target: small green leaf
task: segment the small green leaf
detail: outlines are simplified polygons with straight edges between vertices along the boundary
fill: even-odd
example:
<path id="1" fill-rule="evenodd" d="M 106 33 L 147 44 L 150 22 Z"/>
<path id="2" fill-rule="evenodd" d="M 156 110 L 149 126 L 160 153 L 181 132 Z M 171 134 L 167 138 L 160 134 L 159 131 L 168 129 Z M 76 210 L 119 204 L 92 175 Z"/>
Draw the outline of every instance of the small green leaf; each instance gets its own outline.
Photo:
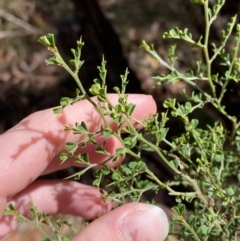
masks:
<path id="1" fill-rule="evenodd" d="M 80 125 L 79 123 L 77 126 L 78 131 L 83 134 L 88 134 L 88 129 L 86 123 L 82 121 Z"/>
<path id="2" fill-rule="evenodd" d="M 53 110 L 54 114 L 60 114 L 61 113 L 63 108 L 62 107 L 62 106 L 58 107 L 55 107 Z"/>
<path id="3" fill-rule="evenodd" d="M 67 142 L 65 145 L 66 150 L 70 151 L 71 150 L 75 148 L 76 147 L 78 146 L 73 142 Z"/>
<path id="4" fill-rule="evenodd" d="M 189 215 L 188 221 L 191 226 L 194 227 L 196 223 L 196 217 L 195 216 L 191 214 L 192 215 Z"/>
<path id="5" fill-rule="evenodd" d="M 226 189 L 226 194 L 229 196 L 233 196 L 235 192 L 234 191 L 231 187 L 230 187 Z"/>
<path id="6" fill-rule="evenodd" d="M 232 163 L 234 161 L 234 157 L 232 155 L 228 155 L 225 157 L 225 161 L 229 163 Z"/>
<path id="7" fill-rule="evenodd" d="M 71 104 L 72 103 L 72 99 L 67 97 L 63 97 L 62 99 L 61 97 L 60 104 L 63 108 L 64 107 Z"/>
<path id="8" fill-rule="evenodd" d="M 94 177 L 99 179 L 100 175 L 101 177 L 102 171 L 99 169 L 93 171 L 93 175 Z"/>
<path id="9" fill-rule="evenodd" d="M 203 162 L 198 158 L 197 157 L 196 161 L 201 167 L 203 164 Z"/>
<path id="10" fill-rule="evenodd" d="M 110 168 L 108 166 L 104 165 L 102 169 L 101 168 L 102 172 L 103 175 L 108 175 L 110 172 Z"/>
<path id="11" fill-rule="evenodd" d="M 8 209 L 6 209 L 5 208 L 4 213 L 5 216 L 14 215 L 16 214 L 16 211 Z"/>
<path id="12" fill-rule="evenodd" d="M 56 47 L 55 42 L 54 34 L 48 33 L 46 36 L 49 42 L 50 42 L 50 46 L 52 47 Z"/>
<path id="13" fill-rule="evenodd" d="M 112 135 L 108 130 L 103 130 L 103 134 L 106 139 L 110 138 Z"/>
<path id="14" fill-rule="evenodd" d="M 214 157 L 214 160 L 217 162 L 221 162 L 222 158 L 222 155 L 218 154 L 217 153 Z"/>
<path id="15" fill-rule="evenodd" d="M 195 195 L 187 195 L 185 198 L 186 201 L 190 203 L 192 202 L 192 201 L 195 197 Z"/>
<path id="16" fill-rule="evenodd" d="M 181 203 L 180 202 L 177 206 L 179 211 L 180 216 L 183 216 L 185 211 L 185 205 Z"/>
<path id="17" fill-rule="evenodd" d="M 110 113 L 110 117 L 112 118 L 115 123 L 120 124 L 122 118 L 122 114 L 112 113 Z"/>
<path id="18" fill-rule="evenodd" d="M 89 92 L 94 95 L 98 95 L 100 93 L 101 85 L 99 83 L 95 83 L 90 87 Z"/>
<path id="19" fill-rule="evenodd" d="M 116 93 L 120 94 L 120 89 L 118 87 L 114 87 L 113 89 Z"/>
<path id="20" fill-rule="evenodd" d="M 137 143 L 137 140 L 135 138 L 131 137 L 126 137 L 123 141 L 126 148 L 132 149 Z"/>
<path id="21" fill-rule="evenodd" d="M 145 163 L 143 161 L 139 161 L 137 164 L 137 169 L 140 171 L 144 171 L 142 172 L 146 171 L 147 167 Z"/>
<path id="22" fill-rule="evenodd" d="M 125 108 L 124 105 L 120 104 L 117 104 L 115 107 L 116 112 L 119 113 L 124 113 L 125 112 Z"/>
<path id="23" fill-rule="evenodd" d="M 76 225 L 71 224 L 68 220 L 64 220 L 63 223 L 69 227 L 70 227 L 71 231 L 73 231 L 75 234 L 77 231 L 77 230 L 75 226 Z"/>
<path id="24" fill-rule="evenodd" d="M 30 210 L 33 214 L 36 218 L 37 217 L 38 211 L 37 212 L 37 207 L 35 206 L 34 205 L 32 201 L 30 201 L 29 204 Z"/>
<path id="25" fill-rule="evenodd" d="M 121 168 L 122 166 L 122 171 L 126 176 L 127 174 L 127 176 L 132 174 L 132 173 L 131 169 L 127 167 L 122 165 Z"/>
<path id="26" fill-rule="evenodd" d="M 209 229 L 206 225 L 203 224 L 200 226 L 201 232 L 204 236 L 205 235 L 207 234 Z"/>
<path id="27" fill-rule="evenodd" d="M 41 37 L 38 39 L 38 43 L 39 42 L 45 46 L 45 47 L 49 47 L 51 44 L 46 35 Z"/>
<path id="28" fill-rule="evenodd" d="M 65 162 L 68 158 L 68 156 L 69 158 L 68 153 L 61 153 L 60 156 L 61 163 Z"/>
<path id="29" fill-rule="evenodd" d="M 173 160 L 169 162 L 170 166 L 174 169 L 172 170 L 176 170 L 178 167 L 178 163 L 175 162 L 177 161 L 173 161 Z"/>
<path id="30" fill-rule="evenodd" d="M 9 203 L 8 206 L 9 210 L 16 211 L 17 211 L 15 207 L 12 203 Z"/>
<path id="31" fill-rule="evenodd" d="M 38 41 L 39 42 L 49 49 L 51 52 L 55 52 L 57 51 L 55 43 L 54 35 L 50 33 L 46 35 L 39 38 Z"/>
<path id="32" fill-rule="evenodd" d="M 43 215 L 43 213 L 42 212 L 38 212 L 36 216 L 36 218 L 39 222 L 40 221 Z"/>
<path id="33" fill-rule="evenodd" d="M 137 166 L 137 162 L 133 161 L 129 163 L 129 167 L 131 170 L 135 170 L 135 169 Z"/>
<path id="34" fill-rule="evenodd" d="M 112 179 L 115 181 L 119 181 L 121 178 L 121 173 L 119 171 L 115 171 L 112 175 Z"/>
<path id="35" fill-rule="evenodd" d="M 174 108 L 175 107 L 176 99 L 171 99 L 169 98 L 165 100 L 163 104 L 163 107 L 166 108 Z"/>
<path id="36" fill-rule="evenodd" d="M 71 51 L 74 57 L 74 58 L 78 58 L 78 53 L 75 49 L 71 48 Z"/>
<path id="37" fill-rule="evenodd" d="M 107 149 L 106 151 L 104 147 L 97 147 L 96 149 L 96 153 L 102 154 L 106 155 L 104 154 L 108 154 L 108 153 Z"/>
<path id="38" fill-rule="evenodd" d="M 56 59 L 55 57 L 51 58 L 45 60 L 46 65 L 52 65 L 57 64 L 58 66 L 59 63 Z"/>
<path id="39" fill-rule="evenodd" d="M 179 216 L 181 216 L 180 211 L 176 205 L 175 207 L 171 208 L 174 213 Z"/>
<path id="40" fill-rule="evenodd" d="M 116 150 L 116 154 L 121 157 L 123 157 L 125 154 L 126 153 L 125 148 L 117 148 Z"/>
<path id="41" fill-rule="evenodd" d="M 73 238 L 72 237 L 71 235 L 66 235 L 68 236 L 61 237 L 61 241 L 69 241 Z"/>
<path id="42" fill-rule="evenodd" d="M 127 113 L 130 117 L 131 116 L 134 110 L 136 105 L 132 104 L 133 103 L 129 103 L 126 108 Z"/>
<path id="43" fill-rule="evenodd" d="M 237 129 L 236 134 L 236 135 L 240 136 L 240 129 Z"/>
<path id="44" fill-rule="evenodd" d="M 83 154 L 79 154 L 76 158 L 76 162 L 80 163 L 85 164 L 89 163 L 89 154 L 87 153 L 81 153 Z"/>
<path id="45" fill-rule="evenodd" d="M 78 52 L 82 52 L 81 51 L 84 45 L 84 42 L 82 40 L 82 36 L 78 42 L 77 40 L 77 44 Z"/>
<path id="46" fill-rule="evenodd" d="M 64 222 L 60 219 L 56 220 L 56 223 L 58 227 L 62 227 L 63 223 Z"/>
<path id="47" fill-rule="evenodd" d="M 186 112 L 187 111 L 191 111 L 192 107 L 192 104 L 190 102 L 186 102 L 185 105 Z"/>
<path id="48" fill-rule="evenodd" d="M 93 186 L 98 187 L 99 187 L 100 183 L 100 179 L 95 179 L 93 182 Z"/>

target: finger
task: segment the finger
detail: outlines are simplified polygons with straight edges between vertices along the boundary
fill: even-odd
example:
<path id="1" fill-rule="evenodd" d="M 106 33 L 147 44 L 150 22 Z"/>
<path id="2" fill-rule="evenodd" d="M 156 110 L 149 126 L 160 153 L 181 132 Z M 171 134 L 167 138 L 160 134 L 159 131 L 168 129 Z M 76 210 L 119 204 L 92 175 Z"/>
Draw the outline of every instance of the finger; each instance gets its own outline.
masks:
<path id="1" fill-rule="evenodd" d="M 76 122 L 85 121 L 91 131 L 97 130 L 102 123 L 98 113 L 88 101 L 84 100 L 77 103 L 72 106 L 68 106 L 59 116 L 54 115 L 51 109 L 35 113 L 26 118 L 16 126 L 1 136 L 0 140 L 1 156 L 0 183 L 1 183 L 0 196 L 0 213 L 2 212 L 5 206 L 6 198 L 10 197 L 22 190 L 36 179 L 46 168 L 55 156 L 59 155 L 60 152 L 64 150 L 64 146 L 67 141 L 79 141 L 79 135 L 74 135 L 69 132 L 64 132 L 63 129 L 65 125 L 69 125 L 74 126 Z M 153 114 L 156 110 L 156 105 L 151 96 L 141 95 L 129 95 L 128 101 L 137 105 L 132 115 L 138 119 L 142 119 L 146 116 Z M 116 104 L 118 100 L 117 95 L 108 95 L 111 102 Z M 113 121 L 109 120 L 110 126 L 116 127 Z"/>
<path id="2" fill-rule="evenodd" d="M 71 214 L 76 216 L 80 216 L 86 219 L 90 220 L 94 218 L 98 217 L 107 212 L 111 210 L 112 206 L 110 201 L 108 202 L 103 202 L 99 190 L 93 187 L 81 184 L 76 182 L 70 181 L 37 181 L 32 184 L 22 192 L 9 201 L 15 206 L 19 213 L 29 218 L 29 201 L 33 202 L 34 206 L 36 206 L 39 212 L 44 212 L 45 214 L 54 215 L 60 213 L 67 214 Z M 16 228 L 17 224 L 14 216 L 4 216 L 0 222 L 0 241 L 4 238 L 11 232 Z"/>
<path id="3" fill-rule="evenodd" d="M 90 162 L 93 163 L 101 163 L 105 161 L 111 156 L 115 154 L 116 150 L 122 146 L 121 142 L 115 137 L 113 136 L 107 139 L 106 140 L 103 136 L 99 136 L 96 140 L 98 144 L 98 146 L 103 146 L 103 142 L 104 143 L 104 148 L 109 154 L 109 155 L 97 152 L 97 147 L 88 143 L 85 148 L 79 148 L 75 153 L 75 155 L 86 153 L 88 153 Z M 54 172 L 54 171 L 59 170 L 65 169 L 70 166 L 81 167 L 83 167 L 83 164 L 81 164 L 77 163 L 75 158 L 69 158 L 67 161 L 60 165 L 61 162 L 59 156 L 56 156 L 43 173 L 42 172 L 43 175 Z M 113 162 L 111 160 L 106 163 L 109 167 L 115 167 L 119 165 L 123 160 L 123 158 L 119 158 L 118 160 Z"/>
<path id="4" fill-rule="evenodd" d="M 168 233 L 168 220 L 164 211 L 156 206 L 147 204 L 135 203 L 131 203 L 120 207 L 108 213 L 94 221 L 76 235 L 71 241 L 96 241 L 94 240 L 103 241 L 144 241 L 148 240 L 155 241 L 164 241 Z"/>

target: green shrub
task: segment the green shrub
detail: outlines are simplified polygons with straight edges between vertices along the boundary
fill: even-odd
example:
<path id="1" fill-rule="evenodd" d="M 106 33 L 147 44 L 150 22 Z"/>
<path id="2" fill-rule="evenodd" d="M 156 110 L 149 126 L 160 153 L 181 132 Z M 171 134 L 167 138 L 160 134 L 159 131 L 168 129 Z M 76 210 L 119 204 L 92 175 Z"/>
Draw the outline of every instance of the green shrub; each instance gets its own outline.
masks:
<path id="1" fill-rule="evenodd" d="M 224 241 L 237 240 L 238 229 L 240 225 L 239 207 L 240 201 L 238 184 L 240 177 L 240 122 L 236 117 L 228 114 L 223 104 L 223 98 L 230 81 L 240 82 L 240 58 L 239 54 L 240 36 L 240 24 L 236 24 L 236 16 L 232 17 L 228 23 L 225 30 L 221 30 L 221 44 L 209 43 L 209 36 L 212 26 L 225 2 L 224 0 L 219 0 L 211 8 L 207 0 L 191 0 L 195 4 L 199 5 L 203 8 L 205 23 L 205 33 L 196 41 L 187 28 L 182 30 L 177 27 L 164 34 L 164 38 L 184 41 L 192 48 L 199 48 L 203 54 L 203 58 L 198 61 L 184 73 L 180 72 L 173 66 L 177 59 L 174 45 L 169 50 L 168 61 L 163 60 L 154 49 L 154 47 L 143 41 L 141 47 L 146 51 L 162 65 L 169 69 L 169 74 L 163 74 L 155 77 L 159 85 L 181 81 L 191 87 L 189 91 L 184 90 L 182 94 L 186 100 L 185 104 L 178 103 L 176 99 L 166 99 L 163 106 L 167 111 L 153 115 L 142 123 L 145 129 L 140 132 L 136 130 L 130 118 L 135 106 L 128 102 L 128 96 L 125 92 L 128 70 L 122 77 L 122 88 L 114 88 L 119 97 L 117 106 L 113 104 L 108 100 L 106 78 L 106 60 L 98 67 L 100 78 L 95 80 L 89 91 L 99 102 L 93 102 L 82 85 L 78 73 L 84 61 L 80 60 L 83 44 L 82 40 L 77 41 L 77 48 L 72 50 L 73 58 L 70 62 L 74 67 L 73 71 L 64 61 L 58 51 L 52 33 L 42 37 L 38 41 L 46 46 L 53 56 L 45 62 L 49 64 L 56 64 L 66 69 L 76 82 L 78 86 L 76 97 L 72 99 L 67 97 L 61 99 L 60 106 L 54 109 L 54 113 L 58 114 L 68 105 L 72 105 L 79 100 L 86 99 L 94 106 L 99 113 L 105 125 L 95 132 L 89 131 L 86 123 L 76 123 L 75 127 L 66 126 L 66 131 L 72 131 L 76 134 L 85 134 L 85 139 L 77 143 L 66 143 L 66 152 L 61 154 L 60 158 L 64 163 L 70 157 L 75 157 L 77 162 L 85 165 L 84 169 L 70 176 L 79 179 L 88 170 L 96 166 L 88 161 L 88 154 L 75 155 L 76 149 L 80 146 L 84 146 L 87 141 L 96 145 L 95 136 L 103 135 L 106 139 L 114 135 L 124 146 L 116 150 L 116 154 L 111 155 L 101 146 L 97 146 L 97 152 L 109 155 L 108 161 L 98 164 L 98 169 L 94 171 L 94 187 L 108 190 L 108 195 L 103 194 L 104 200 L 111 199 L 123 204 L 128 201 L 139 201 L 144 193 L 150 190 L 157 192 L 161 189 L 166 189 L 169 194 L 176 197 L 177 205 L 171 209 L 174 213 L 170 233 L 177 236 L 182 240 L 192 240 L 203 241 L 220 240 Z M 159 157 L 174 173 L 174 180 L 164 183 L 154 174 L 142 160 L 141 154 L 143 150 L 154 151 Z M 231 130 L 227 130 L 219 121 L 202 129 L 200 119 L 191 118 L 193 111 L 204 108 L 208 103 L 233 124 Z M 166 126 L 170 118 L 179 118 L 184 125 L 185 131 L 180 135 L 169 140 L 167 136 L 169 130 Z M 106 164 L 109 160 L 114 161 L 127 154 L 134 158 L 129 164 L 123 164 L 115 169 L 109 168 Z M 220 64 L 226 68 L 224 75 L 212 73 L 212 66 L 217 57 L 221 59 Z M 126 132 L 128 136 L 121 136 L 119 131 L 114 131 L 107 123 L 106 116 L 112 118 L 119 128 Z M 235 34 L 235 44 L 228 53 L 226 45 L 234 30 Z M 172 186 L 183 185 L 191 191 L 179 192 Z M 31 203 L 34 216 L 39 220 L 38 215 L 42 218 L 43 214 L 38 213 Z M 10 205 L 4 214 L 14 214 L 14 208 Z M 192 209 L 186 211 L 185 203 L 192 203 Z M 167 150 L 162 148 L 162 143 L 168 146 Z M 66 240 L 61 238 L 58 233 L 58 240 Z M 121 126 L 124 120 L 126 126 Z"/>

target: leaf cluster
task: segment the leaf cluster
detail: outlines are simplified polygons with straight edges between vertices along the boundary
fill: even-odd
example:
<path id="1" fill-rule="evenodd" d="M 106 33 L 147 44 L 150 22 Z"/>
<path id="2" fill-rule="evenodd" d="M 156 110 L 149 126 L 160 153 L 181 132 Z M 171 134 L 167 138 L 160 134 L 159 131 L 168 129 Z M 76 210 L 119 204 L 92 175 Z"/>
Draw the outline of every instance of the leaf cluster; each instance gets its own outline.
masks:
<path id="1" fill-rule="evenodd" d="M 74 233 L 76 233 L 76 229 L 74 225 L 73 225 L 67 220 L 62 220 L 58 219 L 55 223 L 53 223 L 50 216 L 42 212 L 38 211 L 37 207 L 30 201 L 29 204 L 30 213 L 29 217 L 26 217 L 20 214 L 17 210 L 13 205 L 12 203 L 9 204 L 4 213 L 5 216 L 15 216 L 17 221 L 21 223 L 28 223 L 28 224 L 37 228 L 44 238 L 43 237 L 42 241 L 49 241 L 53 240 L 62 241 L 70 241 Z M 72 234 L 64 235 L 63 237 L 62 232 L 64 225 L 68 226 L 71 231 Z M 43 226 L 44 226 L 48 227 L 50 232 L 46 232 Z"/>

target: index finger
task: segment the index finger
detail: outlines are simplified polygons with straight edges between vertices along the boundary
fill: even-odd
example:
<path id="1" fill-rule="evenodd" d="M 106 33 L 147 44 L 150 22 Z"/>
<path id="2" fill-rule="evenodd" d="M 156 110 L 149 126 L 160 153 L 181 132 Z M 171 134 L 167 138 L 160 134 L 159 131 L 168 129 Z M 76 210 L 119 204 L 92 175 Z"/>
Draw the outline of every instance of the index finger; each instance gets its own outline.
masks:
<path id="1" fill-rule="evenodd" d="M 0 194 L 0 214 L 6 204 L 6 199 L 14 195 L 22 190 L 36 179 L 46 168 L 54 157 L 64 150 L 65 143 L 68 141 L 79 141 L 80 136 L 64 131 L 64 126 L 69 125 L 74 126 L 76 122 L 84 121 L 92 132 L 97 130 L 103 123 L 97 111 L 87 100 L 83 100 L 65 108 L 61 114 L 57 116 L 53 114 L 52 109 L 37 112 L 22 120 L 19 124 L 0 136 L 0 149 L 1 157 L 0 180 L 1 185 Z M 128 102 L 137 105 L 132 115 L 132 116 L 137 119 L 143 120 L 145 116 L 149 116 L 156 112 L 156 105 L 151 96 L 135 94 L 137 95 L 129 95 Z M 113 104 L 117 104 L 118 100 L 118 96 L 116 94 L 112 94 L 108 97 Z M 113 120 L 109 118 L 109 125 L 114 128 L 117 128 Z"/>

